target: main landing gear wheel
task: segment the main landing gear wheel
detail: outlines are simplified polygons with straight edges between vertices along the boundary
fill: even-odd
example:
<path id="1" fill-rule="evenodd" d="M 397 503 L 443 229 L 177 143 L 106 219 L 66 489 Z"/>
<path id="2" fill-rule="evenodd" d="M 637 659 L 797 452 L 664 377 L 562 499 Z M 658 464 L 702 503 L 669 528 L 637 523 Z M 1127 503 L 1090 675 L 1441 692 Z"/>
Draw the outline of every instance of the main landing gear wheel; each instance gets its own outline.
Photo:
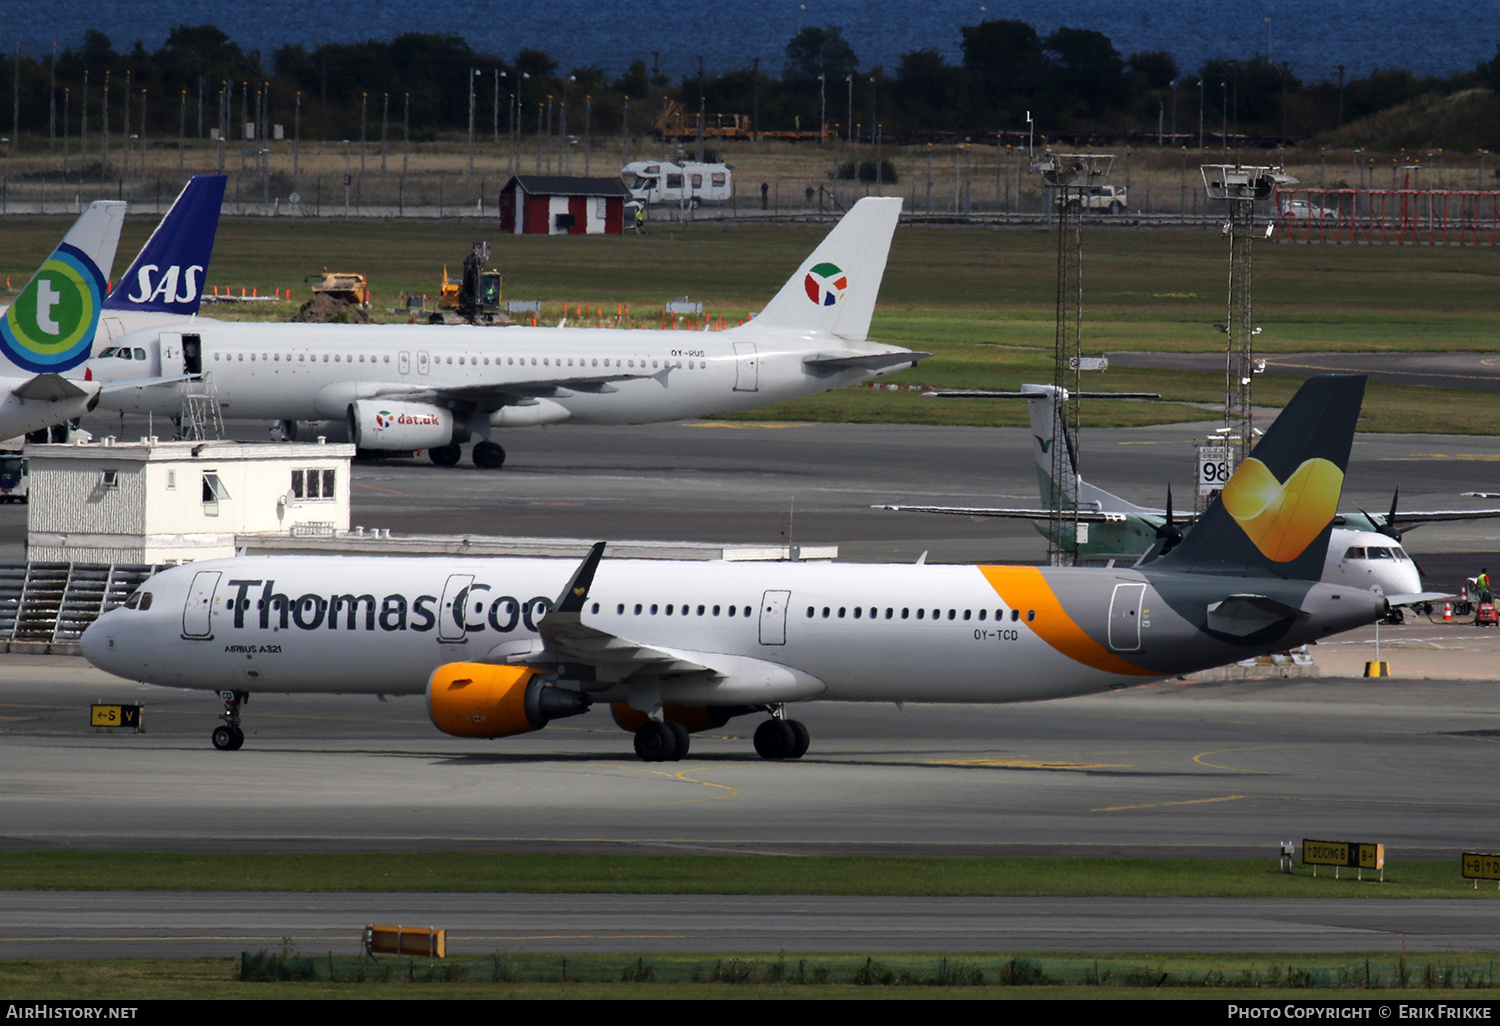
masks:
<path id="1" fill-rule="evenodd" d="M 689 745 L 689 737 L 686 729 L 680 723 L 649 721 L 635 732 L 634 745 L 637 755 L 645 762 L 677 761 L 686 755 Z"/>
<path id="2" fill-rule="evenodd" d="M 503 466 L 506 456 L 504 449 L 498 444 L 487 441 L 480 441 L 473 446 L 472 459 L 475 466 L 486 469 L 498 469 Z"/>
<path id="3" fill-rule="evenodd" d="M 428 449 L 429 457 L 434 464 L 441 466 L 454 466 L 458 464 L 462 455 L 462 448 L 455 443 Z"/>
<path id="4" fill-rule="evenodd" d="M 774 718 L 761 723 L 754 735 L 754 744 L 757 754 L 766 759 L 783 760 L 800 758 L 807 752 L 810 742 L 810 735 L 806 727 L 797 720 L 779 720 Z"/>

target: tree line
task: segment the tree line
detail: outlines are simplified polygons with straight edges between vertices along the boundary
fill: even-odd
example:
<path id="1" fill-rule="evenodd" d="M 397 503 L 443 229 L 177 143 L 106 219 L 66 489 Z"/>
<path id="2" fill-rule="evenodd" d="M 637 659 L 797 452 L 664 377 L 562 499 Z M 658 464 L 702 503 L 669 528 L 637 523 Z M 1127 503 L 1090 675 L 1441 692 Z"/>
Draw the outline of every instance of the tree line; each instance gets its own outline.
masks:
<path id="1" fill-rule="evenodd" d="M 705 70 L 674 80 L 640 60 L 613 78 L 597 65 L 566 70 L 542 50 L 523 49 L 512 57 L 477 52 L 457 34 L 408 33 L 387 41 L 281 46 L 268 56 L 243 49 L 214 25 L 180 26 L 153 52 L 138 42 L 120 53 L 104 33 L 90 29 L 79 46 L 40 56 L 0 56 L 0 122 L 7 110 L 21 136 L 77 134 L 86 116 L 91 134 L 101 127 L 107 81 L 112 131 L 121 131 L 128 112 L 150 137 L 207 137 L 214 126 L 230 126 L 234 137 L 262 103 L 261 124 L 281 123 L 305 141 L 352 139 L 385 131 L 423 141 L 474 129 L 481 141 L 491 133 L 584 132 L 585 117 L 596 136 L 645 132 L 669 99 L 683 104 L 690 126 L 698 113 L 744 115 L 758 131 L 816 130 L 820 119 L 843 138 L 870 139 L 875 124 L 887 142 L 1027 133 L 1029 113 L 1038 136 L 1107 140 L 1157 138 L 1196 147 L 1200 125 L 1210 146 L 1220 135 L 1263 144 L 1321 139 L 1360 144 L 1347 126 L 1416 101 L 1476 95 L 1492 105 L 1500 86 L 1500 53 L 1468 72 L 1426 77 L 1395 68 L 1307 83 L 1263 54 L 1209 60 L 1197 69 L 1182 69 L 1168 51 L 1121 54 L 1106 35 L 1090 29 L 1062 28 L 1045 36 L 1023 21 L 991 20 L 962 28 L 962 62 L 953 65 L 935 48 L 903 53 L 895 69 L 864 66 L 837 26 L 806 27 L 788 42 L 778 75 L 759 67 Z M 1457 148 L 1500 146 L 1500 118 L 1425 118 L 1410 143 Z"/>

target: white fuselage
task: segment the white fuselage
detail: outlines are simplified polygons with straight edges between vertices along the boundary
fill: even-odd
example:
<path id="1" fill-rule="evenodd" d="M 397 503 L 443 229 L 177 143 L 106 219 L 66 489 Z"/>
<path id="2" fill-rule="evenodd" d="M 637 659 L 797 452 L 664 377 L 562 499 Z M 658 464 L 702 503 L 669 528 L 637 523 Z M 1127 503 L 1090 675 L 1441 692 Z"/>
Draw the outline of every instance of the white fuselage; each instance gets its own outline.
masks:
<path id="1" fill-rule="evenodd" d="M 568 421 L 591 424 L 625 424 L 670 421 L 746 409 L 861 382 L 903 365 L 876 371 L 854 368 L 821 373 L 803 363 L 807 358 L 868 356 L 906 352 L 896 347 L 752 325 L 720 332 L 603 329 L 402 325 L 261 325 L 200 319 L 189 325 L 174 325 L 165 347 L 170 355 L 176 338 L 191 332 L 200 338 L 205 383 L 228 416 L 280 420 L 343 419 L 350 403 L 362 399 L 406 398 L 443 405 L 435 396 L 463 394 L 497 427 Z M 137 359 L 97 358 L 91 364 L 95 378 L 106 381 L 182 372 L 169 357 L 164 365 L 160 331 L 128 334 L 114 344 L 147 353 L 145 367 Z M 112 393 L 102 403 L 109 409 L 171 415 L 181 411 L 184 384 L 171 384 Z M 506 388 L 536 392 L 517 401 Z M 586 383 L 609 378 L 602 386 Z"/>
<path id="2" fill-rule="evenodd" d="M 644 645 L 720 673 L 661 672 L 652 679 L 661 701 L 711 705 L 803 700 L 960 702 L 1017 702 L 1077 695 L 1173 675 L 1304 642 L 1372 620 L 1383 603 L 1309 583 L 1300 587 L 1306 617 L 1277 639 L 1246 645 L 1211 637 L 1187 617 L 1246 582 L 1179 574 L 1171 607 L 1151 575 L 1129 570 L 1004 567 L 606 560 L 598 567 L 581 620 L 629 653 Z M 169 568 L 141 587 L 151 598 L 104 614 L 84 633 L 83 650 L 92 663 L 120 677 L 200 689 L 289 692 L 422 693 L 437 666 L 458 662 L 527 663 L 543 650 L 536 626 L 566 585 L 577 563 L 568 560 L 320 557 L 240 557 Z M 601 678 L 582 687 L 596 700 L 627 701 L 631 682 Z"/>

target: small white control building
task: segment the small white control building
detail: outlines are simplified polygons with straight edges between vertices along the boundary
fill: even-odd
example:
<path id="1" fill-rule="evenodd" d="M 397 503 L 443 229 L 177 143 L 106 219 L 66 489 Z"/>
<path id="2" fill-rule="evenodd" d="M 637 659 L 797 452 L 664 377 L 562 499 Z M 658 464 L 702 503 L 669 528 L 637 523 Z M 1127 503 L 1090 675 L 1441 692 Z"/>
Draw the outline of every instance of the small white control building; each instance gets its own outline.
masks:
<path id="1" fill-rule="evenodd" d="M 124 444 L 107 437 L 101 443 L 28 445 L 25 451 L 30 467 L 28 559 L 34 561 L 151 564 L 225 557 L 235 554 L 237 541 L 346 533 L 350 519 L 349 470 L 354 445 L 315 443 L 160 442 L 154 438 Z"/>

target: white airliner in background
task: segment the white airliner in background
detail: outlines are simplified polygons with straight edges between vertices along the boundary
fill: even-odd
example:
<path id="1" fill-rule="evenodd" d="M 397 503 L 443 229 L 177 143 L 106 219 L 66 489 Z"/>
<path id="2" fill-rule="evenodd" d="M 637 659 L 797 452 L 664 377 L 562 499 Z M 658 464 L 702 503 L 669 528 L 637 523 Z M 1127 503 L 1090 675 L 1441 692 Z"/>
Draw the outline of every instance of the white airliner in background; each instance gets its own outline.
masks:
<path id="1" fill-rule="evenodd" d="M 721 332 L 568 328 L 230 323 L 200 320 L 191 326 L 130 334 L 116 341 L 121 348 L 145 351 L 153 374 L 200 373 L 228 416 L 291 422 L 338 421 L 362 450 L 404 452 L 426 449 L 435 463 L 453 466 L 461 457 L 460 445 L 477 435 L 471 458 L 481 467 L 500 467 L 506 454 L 491 438 L 495 428 L 561 423 L 628 424 L 670 421 L 735 411 L 840 388 L 913 365 L 927 355 L 866 340 L 900 207 L 900 199 L 866 198 L 855 205 L 756 318 L 742 326 Z M 174 416 L 181 411 L 181 387 L 167 386 L 132 390 L 110 396 L 105 408 Z M 101 355 L 90 368 L 102 380 L 139 375 L 139 369 Z"/>
<path id="2" fill-rule="evenodd" d="M 243 557 L 183 565 L 157 574 L 83 633 L 82 651 L 95 666 L 133 681 L 218 691 L 226 711 L 211 740 L 221 750 L 243 745 L 240 711 L 248 691 L 425 695 L 431 720 L 447 734 L 495 739 L 539 729 L 549 721 L 609 702 L 644 760 L 681 759 L 691 732 L 754 712 L 771 714 L 755 731 L 755 750 L 766 758 L 798 758 L 810 744 L 806 727 L 786 716 L 786 704 L 800 701 L 1017 702 L 1079 695 L 1175 676 L 1328 637 L 1384 616 L 1386 601 L 1370 591 L 1318 581 L 1363 395 L 1364 377 L 1329 376 L 1306 382 L 1195 528 L 1172 552 L 1139 569 L 602 560 L 603 542 L 582 561 L 461 557 Z"/>
<path id="3" fill-rule="evenodd" d="M 1425 523 L 1500 517 L 1500 510 L 1422 511 L 1397 514 L 1395 501 L 1385 516 L 1341 513 L 1335 517 L 1334 526 L 1322 574 L 1324 583 L 1344 584 L 1381 593 L 1395 606 L 1446 598 L 1445 593 L 1422 590 L 1419 569 L 1400 544 L 1400 532 Z M 1084 481 L 1077 473 L 1077 456 L 1063 435 L 1064 457 L 1073 473 L 1061 483 L 1064 509 L 1077 508 L 1078 521 L 1089 525 L 1088 540 L 1079 546 L 1080 555 L 1095 559 L 1137 559 L 1148 555 L 1159 540 L 1169 548 L 1182 535 L 1177 526 L 1191 526 L 1194 516 L 1177 514 L 1169 524 L 1167 510 L 1142 507 Z M 950 398 L 1015 398 L 1028 400 L 1034 459 L 1038 475 L 1041 501 L 1049 508 L 1008 508 L 887 505 L 876 507 L 900 511 L 1032 520 L 1038 531 L 1047 534 L 1053 490 L 1051 447 L 1057 442 L 1057 389 L 1052 385 L 1022 384 L 1020 392 L 941 391 L 928 394 Z M 1158 398 L 1139 394 L 1087 393 L 1085 399 Z"/>
<path id="4" fill-rule="evenodd" d="M 121 201 L 94 201 L 0 319 L 0 366 L 9 365 L 12 371 L 0 377 L 0 440 L 54 428 L 54 441 L 66 439 L 66 424 L 94 408 L 101 394 L 101 383 L 76 372 L 90 357 L 101 330 L 121 336 L 128 329 L 186 320 L 198 311 L 203 276 L 211 253 L 226 176 L 205 175 L 193 177 L 114 290 L 108 284 L 128 204 Z M 115 362 L 130 369 L 102 390 L 154 381 L 143 359 Z M 118 350 L 111 346 L 102 352 L 115 357 Z"/>

